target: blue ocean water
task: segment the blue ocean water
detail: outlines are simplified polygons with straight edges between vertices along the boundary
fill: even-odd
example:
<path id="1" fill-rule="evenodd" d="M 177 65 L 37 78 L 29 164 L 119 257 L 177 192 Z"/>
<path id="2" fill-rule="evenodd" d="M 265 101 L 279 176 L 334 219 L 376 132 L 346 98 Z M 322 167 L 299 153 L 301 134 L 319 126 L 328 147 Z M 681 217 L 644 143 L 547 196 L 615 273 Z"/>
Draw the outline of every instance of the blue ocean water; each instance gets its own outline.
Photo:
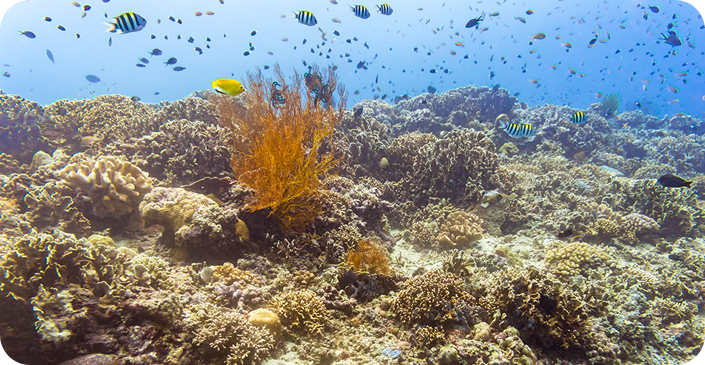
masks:
<path id="1" fill-rule="evenodd" d="M 269 1 L 265 2 L 207 1 L 192 2 L 119 0 L 91 2 L 89 11 L 68 1 L 34 0 L 18 3 L 5 14 L 0 29 L 0 89 L 45 104 L 61 99 L 78 99 L 113 93 L 139 97 L 144 102 L 180 99 L 193 91 L 209 88 L 211 79 L 226 77 L 242 79 L 247 71 L 279 63 L 283 70 L 306 70 L 305 64 L 337 65 L 340 78 L 350 93 L 349 105 L 368 98 L 388 98 L 406 94 L 414 96 L 433 87 L 439 92 L 471 84 L 492 86 L 498 84 L 532 106 L 548 103 L 585 108 L 610 93 L 620 93 L 622 102 L 619 112 L 637 109 L 658 116 L 681 112 L 700 117 L 705 103 L 705 89 L 702 62 L 705 51 L 705 31 L 702 16 L 688 3 L 678 1 L 643 3 L 637 0 L 588 2 L 562 1 L 519 2 L 482 1 L 469 3 L 456 1 L 421 1 L 390 3 L 394 13 L 387 17 L 376 11 L 374 3 L 365 4 L 372 14 L 368 20 L 356 17 L 346 2 L 316 1 Z M 128 10 L 147 18 L 147 26 L 137 33 L 109 34 L 103 22 Z M 314 27 L 298 23 L 291 11 L 310 10 L 319 22 Z M 662 39 L 671 29 L 683 44 L 673 47 Z M 477 27 L 465 28 L 467 21 L 486 13 Z M 31 30 L 37 37 L 30 39 L 17 31 Z M 86 75 L 94 75 L 102 80 L 96 83 L 87 82 Z M 149 56 L 154 47 L 163 51 L 162 56 Z M 178 60 L 173 66 L 163 64 L 171 56 Z M 531 41 L 536 33 L 545 33 L 545 39 Z M 151 62 L 144 67 L 137 67 L 143 57 Z M 47 49 L 53 54 L 54 63 L 47 56 Z M 173 71 L 176 66 L 185 67 L 182 71 Z"/>

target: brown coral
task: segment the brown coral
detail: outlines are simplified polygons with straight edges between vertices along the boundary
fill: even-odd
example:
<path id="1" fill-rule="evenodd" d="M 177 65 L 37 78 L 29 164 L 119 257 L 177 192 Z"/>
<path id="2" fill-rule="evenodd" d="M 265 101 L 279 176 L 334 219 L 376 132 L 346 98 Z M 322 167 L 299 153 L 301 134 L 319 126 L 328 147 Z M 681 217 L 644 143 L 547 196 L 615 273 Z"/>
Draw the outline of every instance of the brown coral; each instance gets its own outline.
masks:
<path id="1" fill-rule="evenodd" d="M 358 242 L 357 247 L 349 251 L 346 261 L 346 266 L 357 273 L 381 274 L 388 276 L 392 274 L 392 270 L 390 267 L 390 261 L 386 250 L 381 244 L 365 239 L 363 239 Z"/>
<path id="2" fill-rule="evenodd" d="M 212 272 L 212 276 L 214 281 L 222 281 L 229 285 L 231 285 L 236 282 L 242 284 L 253 283 L 254 277 L 251 273 L 236 268 L 230 263 L 226 263 L 215 267 Z"/>
<path id="3" fill-rule="evenodd" d="M 324 303 L 315 293 L 307 289 L 290 292 L 282 293 L 275 296 L 270 302 L 273 311 L 278 314 L 283 324 L 294 329 L 303 330 L 310 334 L 321 334 L 327 320 L 327 316 Z"/>
<path id="4" fill-rule="evenodd" d="M 281 86 L 280 93 L 286 101 L 284 105 L 272 102 L 272 80 L 265 78 L 260 69 L 255 73 L 248 73 L 247 92 L 245 96 L 248 105 L 246 109 L 241 108 L 231 99 L 222 95 L 212 101 L 232 107 L 219 107 L 221 122 L 232 130 L 235 141 L 231 167 L 240 181 L 254 189 L 255 195 L 249 206 L 250 210 L 271 209 L 271 214 L 280 219 L 283 227 L 295 231 L 303 230 L 322 210 L 319 176 L 325 176 L 329 170 L 335 166 L 337 160 L 330 151 L 323 148 L 343 114 L 345 102 L 344 88 L 336 84 L 337 78 L 331 67 L 324 75 L 315 66 L 310 74 L 317 75 L 331 91 L 337 90 L 340 98 L 337 109 L 333 108 L 331 103 L 318 102 L 318 97 L 302 90 L 303 77 L 296 72 L 291 82 L 285 80 L 279 67 L 274 66 L 276 80 Z"/>
<path id="5" fill-rule="evenodd" d="M 481 239 L 484 231 L 481 226 L 483 220 L 473 214 L 460 211 L 449 213 L 441 227 L 441 231 L 436 238 L 441 245 L 450 246 L 461 246 L 477 240 Z"/>

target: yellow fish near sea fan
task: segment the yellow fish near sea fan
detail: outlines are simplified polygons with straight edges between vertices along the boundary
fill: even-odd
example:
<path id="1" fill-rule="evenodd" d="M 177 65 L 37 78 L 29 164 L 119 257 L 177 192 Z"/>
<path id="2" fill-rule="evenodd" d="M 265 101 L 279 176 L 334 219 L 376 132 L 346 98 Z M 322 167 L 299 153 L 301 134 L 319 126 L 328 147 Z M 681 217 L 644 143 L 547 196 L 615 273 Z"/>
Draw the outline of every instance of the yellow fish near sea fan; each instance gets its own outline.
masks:
<path id="1" fill-rule="evenodd" d="M 212 81 L 212 87 L 218 92 L 224 94 L 232 95 L 234 96 L 239 94 L 243 92 L 244 90 L 243 86 L 237 80 L 222 78 L 220 78 Z"/>

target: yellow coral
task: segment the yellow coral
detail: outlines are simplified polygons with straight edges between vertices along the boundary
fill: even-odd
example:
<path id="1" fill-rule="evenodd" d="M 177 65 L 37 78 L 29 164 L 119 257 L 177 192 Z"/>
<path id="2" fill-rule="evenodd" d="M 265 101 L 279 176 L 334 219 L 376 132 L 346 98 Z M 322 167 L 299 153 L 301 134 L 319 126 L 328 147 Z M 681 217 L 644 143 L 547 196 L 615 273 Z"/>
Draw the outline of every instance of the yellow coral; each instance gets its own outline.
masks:
<path id="1" fill-rule="evenodd" d="M 231 286 L 235 281 L 241 284 L 252 283 L 255 277 L 250 273 L 236 268 L 230 263 L 225 263 L 225 264 L 217 266 L 214 268 L 212 273 L 214 281 L 222 281 Z"/>
<path id="2" fill-rule="evenodd" d="M 549 269 L 554 275 L 565 278 L 580 274 L 582 268 L 591 263 L 600 263 L 609 261 L 610 257 L 604 248 L 593 246 L 583 242 L 572 242 L 564 245 L 555 249 L 550 250 L 546 253 L 545 260 L 547 262 Z"/>

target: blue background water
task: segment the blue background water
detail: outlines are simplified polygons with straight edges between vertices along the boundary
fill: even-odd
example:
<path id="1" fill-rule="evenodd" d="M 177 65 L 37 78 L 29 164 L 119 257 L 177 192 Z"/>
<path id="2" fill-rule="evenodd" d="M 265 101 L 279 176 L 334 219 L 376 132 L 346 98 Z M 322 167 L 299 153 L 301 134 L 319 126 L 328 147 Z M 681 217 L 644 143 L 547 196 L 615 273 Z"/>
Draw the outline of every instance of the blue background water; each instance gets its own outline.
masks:
<path id="1" fill-rule="evenodd" d="M 350 93 L 349 106 L 363 98 L 387 95 L 389 99 L 408 92 L 412 97 L 433 85 L 439 92 L 469 84 L 488 85 L 500 84 L 531 105 L 550 103 L 585 108 L 601 99 L 596 94 L 621 93 L 621 111 L 634 109 L 638 100 L 646 111 L 659 115 L 683 112 L 701 117 L 705 106 L 705 76 L 698 75 L 705 62 L 705 31 L 702 18 L 692 6 L 683 2 L 656 1 L 638 6 L 638 0 L 593 2 L 587 1 L 482 2 L 440 1 L 389 2 L 395 11 L 390 17 L 377 13 L 373 2 L 364 3 L 373 15 L 365 20 L 355 17 L 345 1 L 335 5 L 326 0 L 306 1 L 205 1 L 119 0 L 86 2 L 93 8 L 81 19 L 82 9 L 65 0 L 33 0 L 16 4 L 6 13 L 0 26 L 0 74 L 7 71 L 11 77 L 0 77 L 0 89 L 43 103 L 113 93 L 139 97 L 146 102 L 180 99 L 195 90 L 208 89 L 212 79 L 226 76 L 242 80 L 247 71 L 279 62 L 287 75 L 293 67 L 305 72 L 303 63 L 336 64 L 341 79 Z M 142 31 L 125 35 L 105 33 L 104 14 L 111 18 L 125 11 L 135 11 L 149 21 Z M 671 21 L 684 44 L 676 48 L 658 40 Z M 310 10 L 320 23 L 310 28 L 293 19 L 291 11 Z M 479 28 L 487 31 L 465 28 L 466 21 L 487 12 Z M 587 49 L 595 29 L 604 42 Z M 151 60 L 145 69 L 134 66 L 142 56 Z M 531 36 L 542 31 L 548 36 L 530 45 Z M 35 40 L 23 36 L 17 30 L 29 30 L 37 34 Z M 103 80 L 92 84 L 84 77 L 92 73 Z M 147 53 L 159 47 L 165 54 L 153 58 Z M 178 64 L 167 67 L 162 63 L 175 56 Z M 359 61 L 367 61 L 368 70 L 356 69 Z M 46 55 L 47 48 L 54 54 L 55 65 Z M 183 25 L 168 20 L 169 15 L 182 20 Z M 646 5 L 658 5 L 659 13 L 652 12 Z M 251 45 L 256 49 L 248 56 L 242 55 Z M 197 17 L 195 11 L 216 13 Z M 678 94 L 670 92 L 667 86 L 678 87 Z M 185 71 L 175 72 L 173 66 L 185 67 Z M 193 49 L 197 46 L 204 50 L 201 56 Z M 573 44 L 568 53 L 563 41 Z M 326 32 L 325 45 L 319 28 Z M 686 77 L 675 76 L 682 72 L 690 72 Z M 59 24 L 66 28 L 65 33 L 56 28 Z M 196 39 L 193 44 L 186 42 L 189 37 Z M 514 18 L 524 17 L 526 24 Z M 536 13 L 527 16 L 528 8 Z"/>

